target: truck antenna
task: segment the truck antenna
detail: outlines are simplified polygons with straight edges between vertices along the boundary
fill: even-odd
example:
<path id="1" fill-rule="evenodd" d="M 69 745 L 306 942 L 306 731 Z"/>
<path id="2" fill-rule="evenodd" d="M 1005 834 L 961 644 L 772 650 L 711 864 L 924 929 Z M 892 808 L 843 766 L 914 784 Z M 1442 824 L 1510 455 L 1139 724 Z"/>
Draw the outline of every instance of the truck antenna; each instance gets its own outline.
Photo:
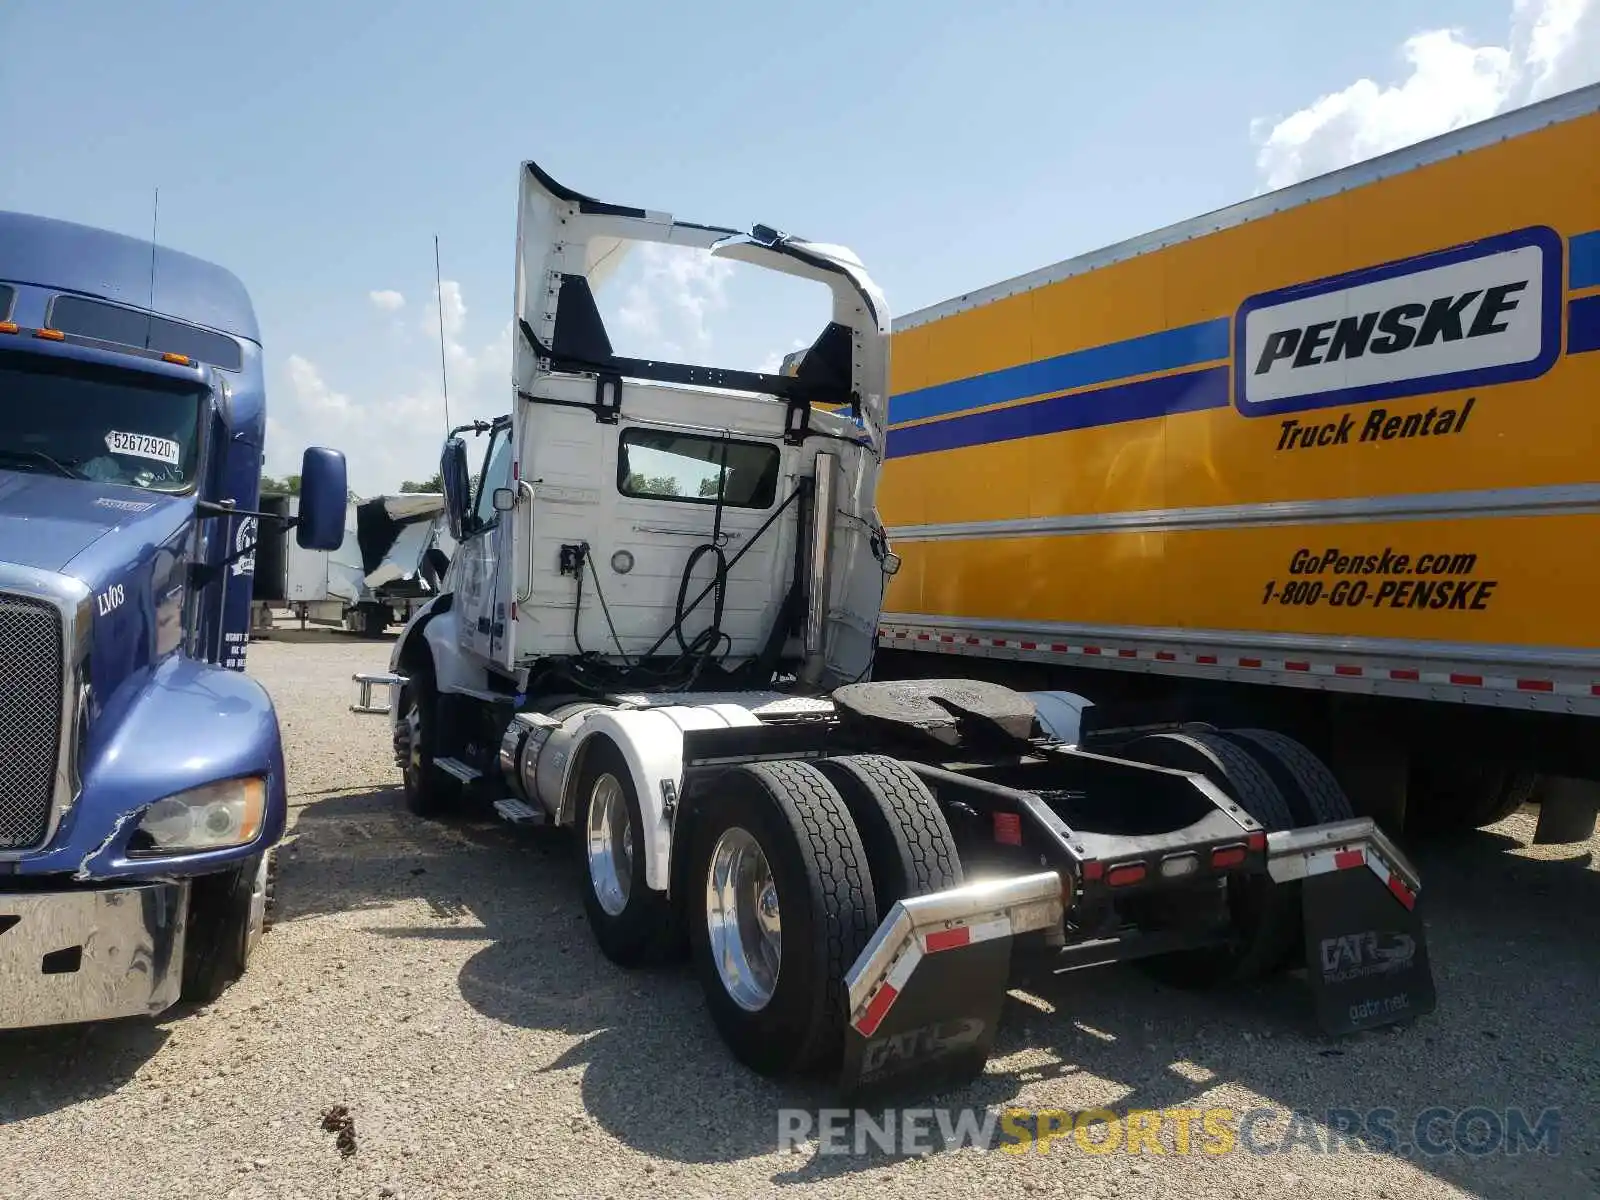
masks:
<path id="1" fill-rule="evenodd" d="M 450 426 L 445 336 L 442 299 L 442 281 L 439 254 L 439 238 L 435 233 L 436 297 L 438 308 L 441 363 L 441 375 L 444 403 L 445 426 L 448 434 Z"/>
<path id="2" fill-rule="evenodd" d="M 147 332 L 145 349 L 150 349 L 150 342 L 153 335 L 153 319 L 155 292 L 156 254 L 156 244 L 159 210 L 159 187 L 154 188 L 154 199 L 152 217 L 151 248 L 149 279 L 149 304 L 147 312 Z"/>

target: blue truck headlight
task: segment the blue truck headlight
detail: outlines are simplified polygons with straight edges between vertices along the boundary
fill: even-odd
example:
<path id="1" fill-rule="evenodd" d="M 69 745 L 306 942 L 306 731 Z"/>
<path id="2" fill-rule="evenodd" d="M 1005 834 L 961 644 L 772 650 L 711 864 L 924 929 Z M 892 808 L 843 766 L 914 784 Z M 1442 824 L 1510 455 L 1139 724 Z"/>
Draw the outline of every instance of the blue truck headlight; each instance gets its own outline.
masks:
<path id="1" fill-rule="evenodd" d="M 257 837 L 262 830 L 266 801 L 266 780 L 260 777 L 242 777 L 214 783 L 166 797 L 148 807 L 140 819 L 128 851 L 133 856 L 222 849 L 245 844 Z"/>

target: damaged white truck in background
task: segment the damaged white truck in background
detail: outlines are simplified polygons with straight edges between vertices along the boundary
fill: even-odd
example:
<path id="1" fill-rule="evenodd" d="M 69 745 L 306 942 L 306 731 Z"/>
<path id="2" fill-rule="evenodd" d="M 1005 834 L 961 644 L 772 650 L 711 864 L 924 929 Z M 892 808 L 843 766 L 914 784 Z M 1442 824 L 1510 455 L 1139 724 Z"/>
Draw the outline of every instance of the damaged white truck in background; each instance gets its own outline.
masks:
<path id="1" fill-rule="evenodd" d="M 436 596 L 456 544 L 444 518 L 444 497 L 434 492 L 388 494 L 348 502 L 344 543 L 334 551 L 308 551 L 278 534 L 270 523 L 257 546 L 252 609 L 252 636 L 270 636 L 273 609 L 288 610 L 304 629 L 307 624 L 330 626 L 372 637 L 381 636 L 390 626 L 406 622 L 426 601 Z M 298 500 L 294 495 L 263 495 L 263 510 L 294 516 Z"/>

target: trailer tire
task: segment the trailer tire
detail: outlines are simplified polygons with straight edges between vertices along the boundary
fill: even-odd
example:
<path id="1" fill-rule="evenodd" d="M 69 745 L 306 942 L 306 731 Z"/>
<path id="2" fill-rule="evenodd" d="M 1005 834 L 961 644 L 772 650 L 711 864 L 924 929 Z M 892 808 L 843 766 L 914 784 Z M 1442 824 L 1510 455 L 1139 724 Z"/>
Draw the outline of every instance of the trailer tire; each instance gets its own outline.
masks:
<path id="1" fill-rule="evenodd" d="M 407 810 L 422 818 L 435 818 L 459 803 L 462 792 L 460 781 L 438 769 L 434 765 L 437 749 L 438 696 L 431 661 L 424 651 L 411 665 L 406 683 L 400 688 L 396 706 L 400 716 L 395 731 L 395 748 L 401 760 L 404 802 Z"/>
<path id="2" fill-rule="evenodd" d="M 898 760 L 880 755 L 856 755 L 823 760 L 814 765 L 832 783 L 849 809 L 865 849 L 878 913 L 886 915 L 897 901 L 959 886 L 965 881 L 953 835 L 933 795 L 918 776 Z"/>
<path id="3" fill-rule="evenodd" d="M 619 749 L 604 736 L 588 746 L 584 756 L 575 805 L 575 826 L 584 881 L 584 907 L 593 934 L 606 958 L 627 969 L 657 964 L 669 959 L 681 943 L 667 896 L 647 886 L 643 820 L 633 777 Z M 614 864 L 619 836 L 625 843 L 624 862 Z M 614 823 L 619 814 L 626 824 L 619 832 Z M 591 829 L 591 818 L 602 827 Z"/>
<path id="4" fill-rule="evenodd" d="M 1356 815 L 1352 804 L 1329 767 L 1300 742 L 1274 730 L 1255 728 L 1223 730 L 1224 735 L 1237 743 L 1267 771 L 1287 801 L 1297 827 L 1354 820 Z"/>
<path id="5" fill-rule="evenodd" d="M 228 870 L 194 879 L 190 887 L 180 998 L 188 1003 L 207 1004 L 215 1002 L 244 972 L 261 937 L 270 926 L 275 895 L 274 853 L 270 850 Z M 255 904 L 260 891 L 260 909 Z"/>
<path id="6" fill-rule="evenodd" d="M 1300 943 L 1301 912 L 1297 890 L 1274 884 L 1269 878 L 1231 876 L 1225 900 L 1235 927 L 1243 933 L 1242 943 L 1232 947 L 1179 952 L 1138 960 L 1140 967 L 1157 979 L 1176 987 L 1199 989 L 1247 983 L 1274 973 L 1290 959 Z M 1230 797 L 1269 832 L 1295 827 L 1295 821 L 1285 796 L 1266 769 L 1235 742 L 1213 730 L 1184 733 L 1160 733 L 1143 736 L 1117 752 L 1124 758 L 1201 774 Z"/>
<path id="7" fill-rule="evenodd" d="M 1524 768 L 1472 759 L 1450 759 L 1441 757 L 1412 763 L 1407 786 L 1406 826 L 1408 834 L 1423 836 L 1480 828 L 1503 821 L 1531 798 L 1537 784 L 1538 774 Z"/>
<path id="8" fill-rule="evenodd" d="M 879 919 L 866 852 L 844 799 L 817 767 L 797 760 L 750 763 L 731 770 L 696 803 L 686 890 L 691 950 L 712 1020 L 738 1062 L 765 1076 L 796 1074 L 840 1062 L 848 1015 L 844 977 L 874 932 Z M 768 921 L 775 910 L 779 931 L 775 965 L 769 957 L 743 970 L 736 999 L 720 964 L 736 953 L 741 967 L 751 962 L 742 931 L 759 935 L 764 912 Z M 742 858 L 755 868 L 749 899 L 756 927 L 731 928 L 732 920 L 747 915 L 717 878 Z M 756 948 L 771 950 L 771 941 L 762 941 Z"/>
<path id="9" fill-rule="evenodd" d="M 362 636 L 369 638 L 381 638 L 386 633 L 392 613 L 384 605 L 365 605 L 360 609 Z"/>

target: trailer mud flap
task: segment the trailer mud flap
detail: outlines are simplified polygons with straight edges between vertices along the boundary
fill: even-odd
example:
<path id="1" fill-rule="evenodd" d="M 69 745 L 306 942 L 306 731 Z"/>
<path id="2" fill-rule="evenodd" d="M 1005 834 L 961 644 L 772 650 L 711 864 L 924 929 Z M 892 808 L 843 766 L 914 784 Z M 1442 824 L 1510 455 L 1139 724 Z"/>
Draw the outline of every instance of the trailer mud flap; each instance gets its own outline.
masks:
<path id="1" fill-rule="evenodd" d="M 1269 838 L 1269 870 L 1278 884 L 1301 880 L 1307 973 L 1319 1024 L 1325 1033 L 1337 1036 L 1409 1020 L 1435 1011 L 1436 994 L 1419 907 L 1421 885 L 1415 869 L 1372 821 L 1362 820 L 1272 834 Z"/>
<path id="2" fill-rule="evenodd" d="M 1060 875 L 1049 872 L 971 885 L 898 902 L 845 978 L 850 1014 L 839 1086 L 842 1095 L 859 1099 L 871 1093 L 930 1090 L 963 1082 L 981 1073 L 992 1050 L 1008 987 L 1013 941 L 1021 934 L 1061 929 L 1064 907 Z"/>

